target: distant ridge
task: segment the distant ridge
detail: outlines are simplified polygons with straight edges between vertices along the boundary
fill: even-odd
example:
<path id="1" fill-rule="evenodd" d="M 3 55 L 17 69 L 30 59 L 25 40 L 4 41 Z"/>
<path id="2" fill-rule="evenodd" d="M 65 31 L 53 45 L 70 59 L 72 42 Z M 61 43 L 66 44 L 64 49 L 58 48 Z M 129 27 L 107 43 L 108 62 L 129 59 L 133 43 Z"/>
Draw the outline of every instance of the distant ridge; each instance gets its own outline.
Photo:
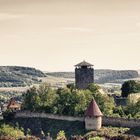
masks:
<path id="1" fill-rule="evenodd" d="M 38 84 L 43 81 L 40 81 L 41 77 L 51 76 L 56 77 L 60 77 L 68 79 L 74 79 L 75 75 L 74 72 L 43 72 L 34 68 L 29 67 L 17 66 L 0 66 L 0 87 L 18 87 L 23 86 L 21 87 L 28 86 L 34 84 Z M 95 82 L 99 84 L 110 83 L 123 83 L 125 79 L 126 80 L 136 78 L 140 77 L 139 76 L 140 70 L 137 71 L 133 70 L 116 70 L 102 69 L 98 69 L 96 70 L 95 71 Z M 46 82 L 48 82 L 47 80 Z"/>
<path id="2" fill-rule="evenodd" d="M 98 69 L 96 70 L 95 71 L 95 82 L 100 84 L 107 83 L 121 83 L 125 80 L 129 79 L 138 78 L 139 76 L 139 75 L 138 71 L 134 70 L 116 70 L 102 69 Z M 74 72 L 52 72 L 48 73 L 45 74 L 56 77 L 70 78 L 74 78 L 75 76 Z"/>
<path id="3" fill-rule="evenodd" d="M 46 75 L 41 71 L 34 68 L 29 67 L 15 66 L 0 66 L 0 87 L 10 87 L 25 86 L 30 85 L 34 83 L 39 83 L 38 77 L 45 77 Z"/>

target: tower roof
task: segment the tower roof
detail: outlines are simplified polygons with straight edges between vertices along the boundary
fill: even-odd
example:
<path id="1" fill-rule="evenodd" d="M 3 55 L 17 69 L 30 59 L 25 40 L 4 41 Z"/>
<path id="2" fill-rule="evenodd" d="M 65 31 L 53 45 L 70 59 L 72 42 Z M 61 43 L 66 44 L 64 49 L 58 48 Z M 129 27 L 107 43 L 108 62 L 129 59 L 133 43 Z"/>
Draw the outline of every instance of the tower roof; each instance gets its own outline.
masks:
<path id="1" fill-rule="evenodd" d="M 93 98 L 87 109 L 85 113 L 85 116 L 88 117 L 96 117 L 103 116 L 103 115 L 98 106 L 95 100 Z"/>
<path id="2" fill-rule="evenodd" d="M 76 65 L 74 66 L 93 66 L 93 65 L 85 61 L 81 61 L 83 62 L 79 63 Z"/>

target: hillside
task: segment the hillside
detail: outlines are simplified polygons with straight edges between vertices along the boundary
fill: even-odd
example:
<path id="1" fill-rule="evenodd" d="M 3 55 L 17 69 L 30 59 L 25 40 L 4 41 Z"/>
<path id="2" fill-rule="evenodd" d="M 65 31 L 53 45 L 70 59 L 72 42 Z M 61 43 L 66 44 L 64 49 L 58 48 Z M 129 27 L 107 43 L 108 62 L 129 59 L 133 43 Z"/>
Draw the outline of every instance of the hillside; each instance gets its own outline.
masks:
<path id="1" fill-rule="evenodd" d="M 95 70 L 95 82 L 100 84 L 107 83 L 122 83 L 124 80 L 129 79 L 138 78 L 139 76 L 138 72 L 134 70 L 111 70 L 97 69 L 99 70 Z M 54 72 L 50 73 L 45 73 L 48 75 L 56 77 L 70 78 L 74 78 L 75 77 L 74 72 Z"/>
<path id="2" fill-rule="evenodd" d="M 10 87 L 25 86 L 35 83 L 39 83 L 38 77 L 44 77 L 45 75 L 44 73 L 39 70 L 38 70 L 34 68 L 27 67 L 11 66 L 0 66 L 0 87 Z"/>
<path id="3" fill-rule="evenodd" d="M 57 83 L 52 85 L 55 85 L 57 88 L 60 85 L 74 81 L 74 76 L 75 78 L 74 72 L 56 72 L 46 73 L 46 74 L 41 71 L 34 68 L 27 67 L 13 66 L 0 66 L 0 87 L 13 87 L 26 86 L 34 84 L 37 84 L 42 81 L 44 82 L 53 83 Z M 124 70 L 120 71 L 116 70 L 95 70 L 95 82 L 100 84 L 109 83 L 121 83 L 125 80 L 129 79 L 138 78 L 139 76 L 139 75 L 138 71 L 130 70 Z M 46 76 L 47 74 L 47 78 Z"/>

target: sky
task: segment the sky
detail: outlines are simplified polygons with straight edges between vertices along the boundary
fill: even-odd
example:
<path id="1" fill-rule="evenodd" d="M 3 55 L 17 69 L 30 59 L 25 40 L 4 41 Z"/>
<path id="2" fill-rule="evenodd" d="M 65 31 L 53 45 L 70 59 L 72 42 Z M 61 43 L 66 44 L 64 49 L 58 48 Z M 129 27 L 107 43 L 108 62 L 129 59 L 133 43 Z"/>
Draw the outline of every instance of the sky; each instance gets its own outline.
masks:
<path id="1" fill-rule="evenodd" d="M 95 69 L 117 69 L 115 70 L 132 69 L 136 70 L 140 68 L 140 0 L 0 0 L 0 65 L 21 66 L 26 66 L 33 67 L 45 71 L 74 71 L 74 65 L 84 60 L 88 61 L 94 65 Z"/>

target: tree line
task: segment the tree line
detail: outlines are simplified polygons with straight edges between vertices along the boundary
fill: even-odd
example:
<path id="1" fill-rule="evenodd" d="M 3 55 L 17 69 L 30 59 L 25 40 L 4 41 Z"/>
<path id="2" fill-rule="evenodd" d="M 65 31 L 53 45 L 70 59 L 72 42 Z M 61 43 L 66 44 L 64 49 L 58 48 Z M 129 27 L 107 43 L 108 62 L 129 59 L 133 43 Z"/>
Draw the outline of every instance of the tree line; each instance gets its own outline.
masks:
<path id="1" fill-rule="evenodd" d="M 22 109 L 27 110 L 29 110 L 35 112 L 43 112 L 56 114 L 63 115 L 80 116 L 84 116 L 86 110 L 89 104 L 93 98 L 95 99 L 98 105 L 104 116 L 122 117 L 127 118 L 140 118 L 140 99 L 136 102 L 131 102 L 129 98 L 127 100 L 127 105 L 125 106 L 116 106 L 114 99 L 111 95 L 104 94 L 100 93 L 100 87 L 94 83 L 90 84 L 86 90 L 77 90 L 73 84 L 69 84 L 66 88 L 52 89 L 48 84 L 44 83 L 39 86 L 39 88 L 35 87 L 30 88 L 27 92 L 27 93 L 23 95 L 23 102 Z"/>
<path id="2" fill-rule="evenodd" d="M 75 88 L 73 84 L 70 84 L 65 88 L 54 89 L 50 88 L 48 84 L 44 83 L 40 85 L 39 88 L 33 87 L 28 90 L 26 94 L 24 94 L 23 99 L 23 109 L 28 110 L 34 111 L 51 113 L 55 114 L 66 115 L 79 116 L 83 116 L 89 104 L 94 97 L 101 110 L 105 115 L 112 114 L 113 110 L 114 106 L 115 108 L 114 99 L 106 94 L 101 94 L 99 90 L 100 88 L 99 86 L 94 84 L 90 84 L 87 90 L 79 90 Z"/>

